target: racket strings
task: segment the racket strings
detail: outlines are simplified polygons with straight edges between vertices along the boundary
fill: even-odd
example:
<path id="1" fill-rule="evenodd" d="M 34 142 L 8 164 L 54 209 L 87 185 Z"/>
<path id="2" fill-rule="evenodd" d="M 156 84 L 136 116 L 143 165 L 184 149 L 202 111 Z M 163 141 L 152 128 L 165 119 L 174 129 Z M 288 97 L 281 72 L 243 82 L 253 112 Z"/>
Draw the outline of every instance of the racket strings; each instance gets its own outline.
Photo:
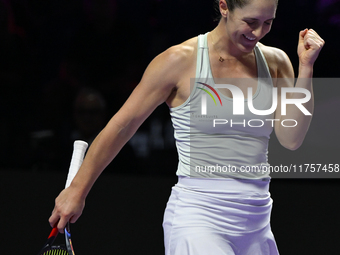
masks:
<path id="1" fill-rule="evenodd" d="M 48 250 L 43 252 L 42 255 L 69 255 L 68 251 L 64 248 L 59 247 L 53 248 L 52 246 L 52 248 Z"/>

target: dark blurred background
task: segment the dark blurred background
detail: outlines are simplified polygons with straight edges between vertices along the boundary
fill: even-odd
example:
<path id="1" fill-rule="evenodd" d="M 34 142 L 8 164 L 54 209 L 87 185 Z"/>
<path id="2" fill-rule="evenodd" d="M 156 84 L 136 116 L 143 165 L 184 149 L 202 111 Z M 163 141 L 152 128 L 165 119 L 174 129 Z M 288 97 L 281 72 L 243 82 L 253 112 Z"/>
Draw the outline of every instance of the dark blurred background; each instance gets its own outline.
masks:
<path id="1" fill-rule="evenodd" d="M 37 252 L 49 231 L 47 220 L 53 208 L 54 199 L 62 188 L 65 181 L 74 139 L 81 139 L 90 143 L 127 98 L 140 79 L 147 65 L 155 56 L 171 46 L 213 29 L 216 24 L 212 1 L 156 0 L 132 1 L 114 0 L 0 0 L 0 217 L 3 236 L 0 240 L 4 245 L 6 254 L 32 253 Z M 176 181 L 177 155 L 167 106 L 163 103 L 149 118 L 106 170 L 90 194 L 84 214 L 73 229 L 77 254 L 97 254 L 101 253 L 122 254 L 163 254 L 161 221 L 164 208 L 172 186 Z M 315 84 L 316 110 L 310 130 L 302 147 L 293 153 L 280 146 L 273 134 L 270 144 L 269 162 L 274 165 L 305 164 L 339 164 L 340 139 L 338 134 L 340 101 L 338 81 L 340 42 L 340 0 L 308 0 L 286 1 L 281 0 L 271 32 L 261 41 L 265 44 L 283 49 L 290 57 L 297 74 L 298 68 L 298 58 L 296 52 L 299 31 L 305 28 L 313 28 L 325 39 L 326 44 L 315 65 L 314 76 L 320 79 Z M 327 177 L 323 179 L 273 179 L 271 190 L 274 201 L 272 227 L 282 254 L 335 254 L 336 245 L 335 236 L 340 225 L 333 196 L 340 191 L 340 180 Z M 25 240 L 18 242 L 19 237 Z"/>

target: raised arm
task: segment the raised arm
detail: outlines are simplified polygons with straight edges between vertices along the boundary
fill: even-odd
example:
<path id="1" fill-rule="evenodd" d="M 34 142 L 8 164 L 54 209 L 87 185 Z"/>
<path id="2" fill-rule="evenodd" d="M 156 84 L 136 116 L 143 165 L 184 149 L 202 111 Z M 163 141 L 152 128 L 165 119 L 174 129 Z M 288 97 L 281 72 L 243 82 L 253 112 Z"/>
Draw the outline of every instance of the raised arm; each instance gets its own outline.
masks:
<path id="1" fill-rule="evenodd" d="M 275 119 L 280 119 L 275 124 L 275 133 L 280 143 L 285 147 L 289 149 L 294 150 L 300 147 L 308 130 L 313 115 L 305 115 L 295 104 L 287 104 L 286 111 L 286 115 L 282 115 L 281 102 L 282 95 L 281 90 L 284 87 L 294 87 L 294 72 L 290 61 L 287 55 L 281 51 L 276 53 L 278 65 L 277 74 L 277 85 L 279 93 L 278 96 L 278 107 L 275 115 Z M 309 113 L 313 114 L 314 107 L 313 88 L 312 82 L 313 72 L 313 66 L 324 44 L 323 39 L 313 30 L 304 29 L 299 35 L 298 51 L 299 61 L 299 72 L 297 82 L 296 80 L 295 88 L 301 88 L 309 91 L 311 95 L 311 99 L 303 105 Z M 294 127 L 285 127 L 280 123 L 285 119 L 295 120 L 298 124 Z M 304 98 L 306 94 L 300 93 L 287 93 L 287 99 L 297 99 Z"/>
<path id="2" fill-rule="evenodd" d="M 143 76 L 141 81 L 121 108 L 112 118 L 95 139 L 89 149 L 82 165 L 69 188 L 63 190 L 55 200 L 55 206 L 49 221 L 52 227 L 57 224 L 59 230 L 61 233 L 68 220 L 73 224 L 80 216 L 85 204 L 85 199 L 91 188 L 98 177 L 105 168 L 114 158 L 125 144 L 129 140 L 144 121 L 154 110 L 159 105 L 165 101 L 176 92 L 177 83 L 186 62 L 185 55 L 181 54 L 181 45 L 169 49 L 155 58 L 148 66 Z"/>

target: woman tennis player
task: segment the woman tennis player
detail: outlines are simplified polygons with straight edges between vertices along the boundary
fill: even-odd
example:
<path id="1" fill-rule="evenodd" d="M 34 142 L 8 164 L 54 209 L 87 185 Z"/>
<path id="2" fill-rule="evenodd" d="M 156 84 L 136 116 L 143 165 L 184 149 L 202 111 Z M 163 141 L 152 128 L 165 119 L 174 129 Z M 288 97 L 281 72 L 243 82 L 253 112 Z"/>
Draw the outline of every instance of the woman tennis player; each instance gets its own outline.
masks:
<path id="1" fill-rule="evenodd" d="M 140 82 L 126 102 L 94 140 L 79 171 L 69 188 L 63 190 L 57 198 L 55 207 L 49 220 L 52 227 L 57 224 L 61 233 L 67 221 L 75 222 L 80 216 L 84 207 L 85 199 L 96 179 L 156 107 L 165 101 L 169 107 L 174 129 L 179 158 L 177 173 L 179 181 L 173 188 L 165 211 L 163 224 L 166 255 L 229 255 L 233 254 L 246 255 L 274 255 L 279 253 L 270 226 L 270 217 L 272 202 L 269 191 L 270 176 L 267 171 L 253 172 L 241 171 L 242 166 L 267 166 L 267 154 L 269 136 L 274 129 L 278 139 L 283 146 L 292 150 L 297 149 L 303 141 L 311 121 L 311 116 L 305 114 L 293 104 L 287 105 L 286 114 L 282 114 L 280 89 L 287 87 L 294 88 L 294 73 L 290 60 L 284 52 L 276 48 L 266 46 L 259 42 L 270 30 L 275 17 L 278 1 L 274 0 L 216 0 L 221 16 L 219 23 L 214 30 L 171 47 L 156 57 L 148 66 Z M 308 91 L 313 95 L 312 87 L 313 65 L 324 44 L 323 40 L 313 29 L 303 29 L 298 36 L 299 73 L 295 87 Z M 268 110 L 273 104 L 273 88 L 277 88 L 277 107 L 275 112 L 264 115 L 256 115 L 249 109 L 248 100 L 258 110 Z M 245 98 L 243 115 L 236 115 L 233 111 L 233 100 L 238 94 L 234 91 L 241 91 Z M 302 105 L 308 112 L 313 113 L 313 97 Z M 290 99 L 302 98 L 300 93 L 291 93 L 286 95 Z M 296 125 L 282 125 L 282 120 L 294 120 Z M 227 79 L 234 89 L 220 86 Z M 223 120 L 225 125 L 215 125 L 217 120 Z M 225 171 L 215 171 L 219 167 Z M 213 172 L 211 166 L 217 167 Z"/>

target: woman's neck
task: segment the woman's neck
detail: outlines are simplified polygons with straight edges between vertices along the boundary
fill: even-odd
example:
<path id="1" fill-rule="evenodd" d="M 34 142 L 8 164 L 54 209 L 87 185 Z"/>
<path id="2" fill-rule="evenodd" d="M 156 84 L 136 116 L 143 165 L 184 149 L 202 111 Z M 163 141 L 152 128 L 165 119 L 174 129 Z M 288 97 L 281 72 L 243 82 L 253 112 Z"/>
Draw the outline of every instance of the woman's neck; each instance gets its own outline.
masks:
<path id="1" fill-rule="evenodd" d="M 223 59 L 228 60 L 239 60 L 248 56 L 250 55 L 248 54 L 253 54 L 253 52 L 244 52 L 240 50 L 230 37 L 227 32 L 226 23 L 227 22 L 222 19 L 221 20 L 216 28 L 209 33 L 208 40 L 209 41 L 211 46 Z"/>

